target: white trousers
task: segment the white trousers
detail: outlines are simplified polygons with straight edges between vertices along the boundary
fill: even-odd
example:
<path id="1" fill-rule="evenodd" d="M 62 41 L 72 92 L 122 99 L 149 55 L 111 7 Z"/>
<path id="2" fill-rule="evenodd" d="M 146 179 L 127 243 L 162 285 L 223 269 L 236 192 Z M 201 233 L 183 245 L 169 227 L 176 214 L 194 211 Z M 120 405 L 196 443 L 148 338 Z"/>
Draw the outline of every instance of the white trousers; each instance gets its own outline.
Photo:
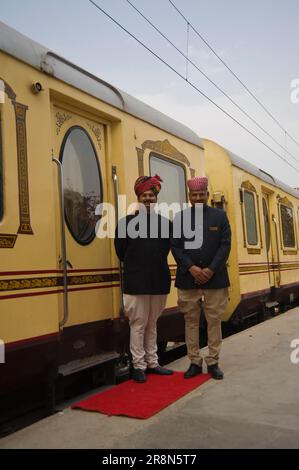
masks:
<path id="1" fill-rule="evenodd" d="M 126 314 L 129 318 L 130 330 L 130 350 L 132 355 L 133 367 L 144 370 L 148 367 L 153 368 L 158 366 L 157 343 L 157 320 L 164 310 L 166 303 L 167 295 L 132 295 L 124 294 L 124 305 Z"/>

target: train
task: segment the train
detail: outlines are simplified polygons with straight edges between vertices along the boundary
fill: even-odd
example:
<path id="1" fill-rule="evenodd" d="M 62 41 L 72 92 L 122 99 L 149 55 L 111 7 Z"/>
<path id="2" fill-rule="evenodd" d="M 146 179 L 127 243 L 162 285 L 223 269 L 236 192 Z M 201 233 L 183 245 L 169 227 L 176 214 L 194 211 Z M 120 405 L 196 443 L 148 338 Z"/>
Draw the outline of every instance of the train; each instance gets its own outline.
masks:
<path id="1" fill-rule="evenodd" d="M 232 247 L 228 263 L 230 280 L 229 303 L 223 318 L 223 325 L 239 325 L 253 315 L 264 315 L 270 309 L 296 302 L 299 297 L 298 271 L 299 267 L 298 242 L 299 192 L 249 163 L 211 140 L 201 138 L 190 129 L 21 34 L 5 24 L 0 22 L 0 308 L 0 334 L 5 356 L 0 366 L 0 424 L 24 412 L 25 403 L 34 401 L 53 406 L 56 385 L 60 377 L 71 377 L 85 370 L 101 370 L 106 380 L 114 380 L 118 364 L 128 347 L 129 328 L 126 319 L 121 313 L 120 271 L 112 237 L 101 238 L 95 233 L 102 221 L 96 210 L 99 203 L 108 202 L 117 207 L 118 195 L 125 195 L 128 206 L 136 201 L 134 183 L 139 175 L 159 173 L 164 182 L 158 201 L 184 203 L 188 202 L 187 179 L 205 173 L 209 178 L 210 204 L 227 212 L 232 231 Z M 169 342 L 184 341 L 184 319 L 177 306 L 177 296 L 174 284 L 176 265 L 173 257 L 169 255 L 172 285 L 165 310 L 158 323 L 158 342 L 161 347 Z"/>

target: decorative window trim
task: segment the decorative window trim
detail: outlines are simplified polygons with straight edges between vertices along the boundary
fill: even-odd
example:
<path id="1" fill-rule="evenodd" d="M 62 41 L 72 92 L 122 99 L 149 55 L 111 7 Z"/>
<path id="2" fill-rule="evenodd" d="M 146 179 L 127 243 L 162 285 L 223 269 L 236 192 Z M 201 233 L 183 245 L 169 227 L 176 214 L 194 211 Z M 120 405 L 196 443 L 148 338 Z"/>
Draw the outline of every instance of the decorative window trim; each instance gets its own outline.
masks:
<path id="1" fill-rule="evenodd" d="M 67 141 L 73 130 L 78 129 L 82 131 L 87 137 L 92 147 L 95 156 L 95 160 L 97 167 L 99 176 L 100 184 L 100 203 L 102 203 L 104 195 L 103 188 L 103 181 L 101 168 L 98 156 L 93 140 L 86 129 L 79 125 L 74 125 L 68 128 L 64 136 L 61 144 L 60 151 L 59 159 L 63 166 L 63 158 L 65 146 Z M 93 231 L 89 238 L 83 241 L 78 238 L 74 232 L 65 213 L 64 216 L 65 222 L 72 237 L 79 245 L 84 246 L 91 244 L 96 237 L 95 231 Z"/>
<path id="2" fill-rule="evenodd" d="M 189 201 L 188 200 L 187 185 L 187 178 L 185 165 L 180 162 L 174 160 L 157 153 L 158 152 L 152 151 L 154 152 L 150 152 L 149 157 L 149 173 L 150 171 L 150 161 L 151 157 L 155 157 L 172 164 L 177 166 L 183 169 L 184 173 L 185 191 L 185 202 Z"/>
<path id="3" fill-rule="evenodd" d="M 16 135 L 17 157 L 18 183 L 19 218 L 19 226 L 16 234 L 0 234 L 0 248 L 14 248 L 15 243 L 19 234 L 26 235 L 33 235 L 30 218 L 29 189 L 28 169 L 27 146 L 26 113 L 29 107 L 16 101 L 17 96 L 11 87 L 3 80 L 4 85 L 4 91 L 10 100 L 14 110 L 16 122 Z M 0 145 L 2 149 L 2 138 L 1 127 L 0 130 Z"/>
<path id="4" fill-rule="evenodd" d="M 144 169 L 144 156 L 147 149 L 155 153 L 165 157 L 170 157 L 172 162 L 180 163 L 182 165 L 189 168 L 191 178 L 195 176 L 195 169 L 191 168 L 189 159 L 175 147 L 170 143 L 168 139 L 163 140 L 165 141 L 157 141 L 147 140 L 142 143 L 141 148 L 136 147 L 137 154 L 138 168 L 138 172 L 139 176 L 143 176 L 145 174 Z"/>
<path id="5" fill-rule="evenodd" d="M 295 214 L 294 207 L 291 201 L 286 197 L 282 197 L 279 195 L 277 195 L 277 205 L 279 218 L 279 222 L 280 230 L 279 228 L 280 236 L 280 243 L 281 249 L 285 255 L 292 255 L 297 254 L 298 250 L 298 243 L 296 230 L 295 225 L 296 220 L 295 219 Z M 284 206 L 292 210 L 292 214 L 294 239 L 295 245 L 294 247 L 289 247 L 284 245 L 283 230 L 282 218 L 281 213 L 281 207 Z"/>
<path id="6" fill-rule="evenodd" d="M 248 254 L 261 254 L 261 250 L 263 246 L 262 241 L 261 228 L 260 215 L 259 200 L 259 196 L 256 189 L 249 180 L 247 180 L 241 184 L 240 193 L 240 200 L 242 220 L 243 238 L 244 246 L 247 250 Z M 248 243 L 247 234 L 247 222 L 245 212 L 244 193 L 246 191 L 253 194 L 254 200 L 254 204 L 256 224 L 256 230 L 257 242 L 254 246 Z"/>

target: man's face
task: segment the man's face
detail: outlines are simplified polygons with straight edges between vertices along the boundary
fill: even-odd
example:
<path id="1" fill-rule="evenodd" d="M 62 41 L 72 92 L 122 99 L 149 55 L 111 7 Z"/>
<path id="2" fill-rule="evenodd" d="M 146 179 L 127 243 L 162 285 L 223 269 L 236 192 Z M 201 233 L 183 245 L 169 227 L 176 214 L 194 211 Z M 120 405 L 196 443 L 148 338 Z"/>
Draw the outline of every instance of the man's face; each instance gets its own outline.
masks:
<path id="1" fill-rule="evenodd" d="M 148 190 L 148 191 L 143 192 L 138 198 L 139 203 L 143 203 L 146 208 L 147 212 L 151 211 L 150 210 L 150 206 L 151 204 L 155 204 L 157 201 L 157 197 L 153 191 L 152 190 Z"/>
<path id="2" fill-rule="evenodd" d="M 196 203 L 198 203 L 207 204 L 209 196 L 209 192 L 206 190 L 201 190 L 199 191 L 190 191 L 189 194 L 189 199 L 193 207 Z"/>

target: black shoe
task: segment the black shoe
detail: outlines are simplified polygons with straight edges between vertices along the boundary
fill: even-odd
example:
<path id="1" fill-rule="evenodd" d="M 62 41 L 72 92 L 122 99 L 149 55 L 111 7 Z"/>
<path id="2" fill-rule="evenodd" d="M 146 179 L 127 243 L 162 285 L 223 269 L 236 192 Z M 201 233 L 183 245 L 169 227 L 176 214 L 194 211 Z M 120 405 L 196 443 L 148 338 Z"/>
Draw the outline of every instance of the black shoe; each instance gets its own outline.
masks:
<path id="1" fill-rule="evenodd" d="M 132 378 L 135 382 L 142 383 L 146 382 L 146 376 L 144 370 L 140 369 L 133 369 L 132 372 Z"/>
<path id="2" fill-rule="evenodd" d="M 146 372 L 151 374 L 164 375 L 172 375 L 173 373 L 173 371 L 162 367 L 159 365 L 157 367 L 153 368 L 147 368 Z"/>
<path id="3" fill-rule="evenodd" d="M 185 371 L 184 378 L 191 378 L 196 376 L 202 374 L 202 366 L 199 366 L 195 364 L 191 364 L 186 372 Z"/>
<path id="4" fill-rule="evenodd" d="M 213 378 L 217 380 L 222 380 L 224 377 L 224 375 L 220 368 L 219 369 L 218 364 L 214 364 L 209 366 L 208 367 L 208 372 L 211 373 L 212 377 Z"/>

